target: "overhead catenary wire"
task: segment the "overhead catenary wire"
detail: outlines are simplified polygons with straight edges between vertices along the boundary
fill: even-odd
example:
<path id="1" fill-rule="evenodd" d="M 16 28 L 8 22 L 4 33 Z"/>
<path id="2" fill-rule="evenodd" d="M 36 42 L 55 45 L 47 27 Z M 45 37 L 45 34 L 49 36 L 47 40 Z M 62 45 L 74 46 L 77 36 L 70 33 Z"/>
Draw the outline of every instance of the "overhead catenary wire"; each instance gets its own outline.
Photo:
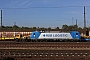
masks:
<path id="1" fill-rule="evenodd" d="M 67 8 L 80 7 L 85 7 L 83 6 L 60 6 L 56 7 L 22 7 L 24 8 L 18 7 L 20 8 L 16 7 L 15 8 L 11 7 L 11 8 L 6 7 L 2 8 L 4 7 L 0 7 L 0 9 L 25 9 L 38 8 Z M 86 7 L 90 7 L 90 6 L 84 6 Z"/>

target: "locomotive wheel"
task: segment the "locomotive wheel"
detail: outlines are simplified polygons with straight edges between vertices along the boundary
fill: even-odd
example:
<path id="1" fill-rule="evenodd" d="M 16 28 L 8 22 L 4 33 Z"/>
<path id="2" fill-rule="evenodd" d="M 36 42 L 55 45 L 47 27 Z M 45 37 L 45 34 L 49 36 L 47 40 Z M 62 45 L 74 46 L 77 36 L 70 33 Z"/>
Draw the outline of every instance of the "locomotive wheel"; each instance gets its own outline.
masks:
<path id="1" fill-rule="evenodd" d="M 18 42 L 19 42 L 19 39 L 16 38 L 15 41 Z"/>
<path id="2" fill-rule="evenodd" d="M 27 39 L 22 39 L 22 42 L 27 42 Z"/>

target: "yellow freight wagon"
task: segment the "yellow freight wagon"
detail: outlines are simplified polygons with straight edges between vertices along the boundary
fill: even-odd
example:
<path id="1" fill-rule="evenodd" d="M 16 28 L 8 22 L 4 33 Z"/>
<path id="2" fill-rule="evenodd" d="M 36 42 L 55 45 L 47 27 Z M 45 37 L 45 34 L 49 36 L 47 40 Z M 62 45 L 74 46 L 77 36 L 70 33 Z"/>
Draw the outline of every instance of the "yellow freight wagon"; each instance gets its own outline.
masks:
<path id="1" fill-rule="evenodd" d="M 14 40 L 14 37 L 1 37 L 0 40 Z"/>

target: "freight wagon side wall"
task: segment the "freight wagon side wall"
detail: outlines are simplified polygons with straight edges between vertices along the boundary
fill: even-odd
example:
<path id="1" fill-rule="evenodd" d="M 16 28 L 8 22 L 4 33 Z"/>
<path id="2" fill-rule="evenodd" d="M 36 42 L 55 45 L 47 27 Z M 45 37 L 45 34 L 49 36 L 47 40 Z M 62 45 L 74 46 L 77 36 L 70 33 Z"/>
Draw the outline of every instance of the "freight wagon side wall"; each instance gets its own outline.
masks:
<path id="1" fill-rule="evenodd" d="M 85 33 L 81 33 L 81 36 L 86 36 L 86 34 Z M 89 37 L 90 35 L 90 30 L 89 32 Z"/>
<path id="2" fill-rule="evenodd" d="M 0 32 L 0 38 L 2 34 L 2 37 L 13 37 L 17 34 L 21 34 L 23 36 L 31 35 L 32 32 Z"/>

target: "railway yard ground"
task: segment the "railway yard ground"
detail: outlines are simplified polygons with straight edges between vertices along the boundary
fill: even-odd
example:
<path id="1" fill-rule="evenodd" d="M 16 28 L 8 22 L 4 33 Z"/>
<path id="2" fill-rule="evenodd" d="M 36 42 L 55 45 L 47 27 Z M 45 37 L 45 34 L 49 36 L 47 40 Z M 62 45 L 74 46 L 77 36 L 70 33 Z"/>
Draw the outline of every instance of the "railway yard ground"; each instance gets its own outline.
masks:
<path id="1" fill-rule="evenodd" d="M 90 42 L 24 42 L 26 43 L 18 42 L 9 42 L 11 41 L 5 42 L 1 42 L 0 40 L 0 60 L 90 60 Z"/>

